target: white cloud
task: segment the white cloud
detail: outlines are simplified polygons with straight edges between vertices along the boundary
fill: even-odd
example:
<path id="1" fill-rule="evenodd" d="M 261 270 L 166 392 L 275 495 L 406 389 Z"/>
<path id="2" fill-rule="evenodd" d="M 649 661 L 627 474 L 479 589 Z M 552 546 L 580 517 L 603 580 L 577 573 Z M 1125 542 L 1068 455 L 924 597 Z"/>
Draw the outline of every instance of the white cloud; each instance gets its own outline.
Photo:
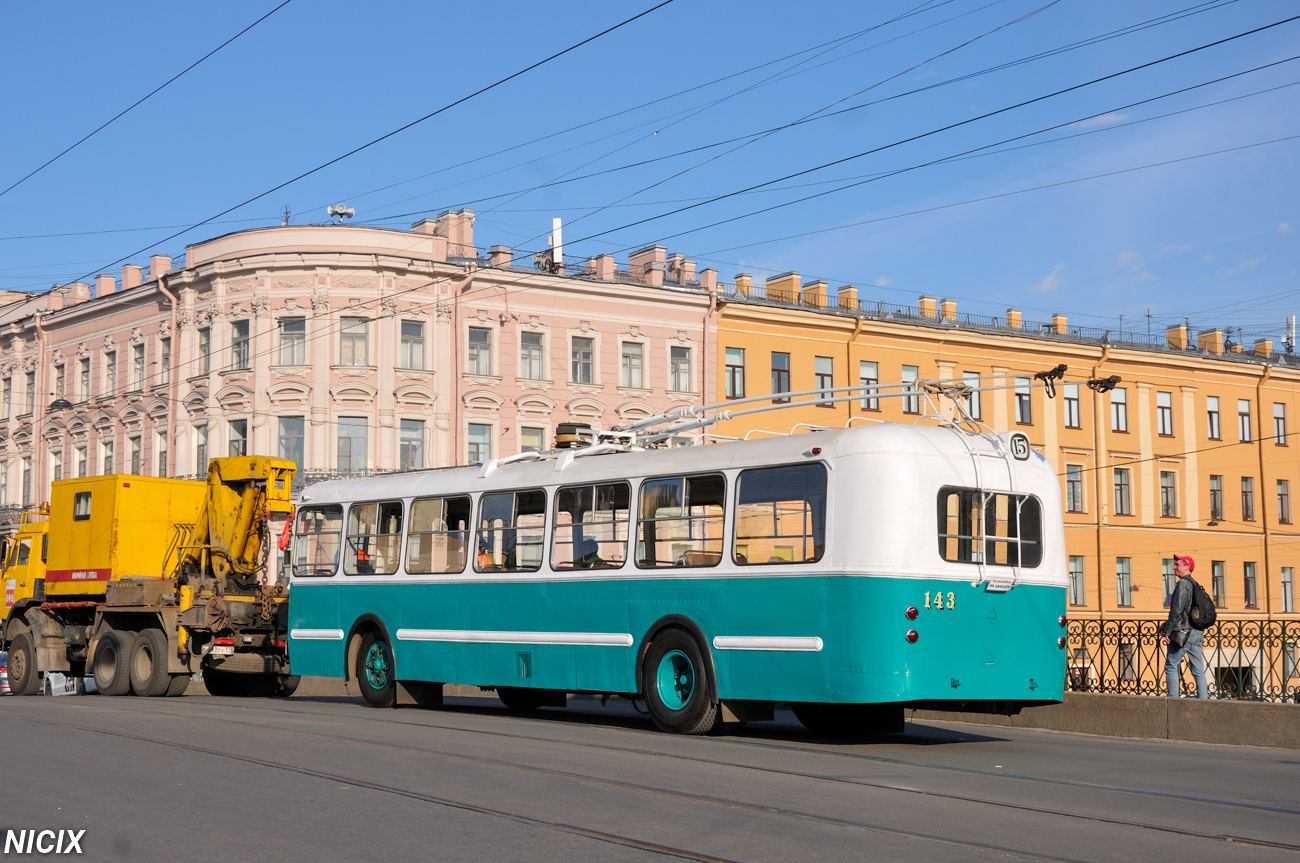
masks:
<path id="1" fill-rule="evenodd" d="M 1172 254 L 1180 254 L 1192 249 L 1192 244 L 1182 244 L 1184 245 L 1172 246 L 1167 246 L 1160 249 L 1157 253 L 1157 257 Z"/>
<path id="2" fill-rule="evenodd" d="M 889 286 L 893 281 L 887 277 L 882 276 L 875 279 L 874 286 L 878 288 L 884 288 Z"/>
<path id="3" fill-rule="evenodd" d="M 1254 269 L 1267 258 L 1263 256 L 1257 257 L 1249 256 L 1236 266 L 1226 270 L 1221 270 L 1217 275 L 1221 278 L 1231 277 L 1247 270 Z"/>
<path id="4" fill-rule="evenodd" d="M 1294 230 L 1290 224 L 1286 222 L 1278 224 L 1277 231 L 1281 234 L 1290 234 L 1294 233 Z"/>
<path id="5" fill-rule="evenodd" d="M 1058 263 L 1047 275 L 1041 282 L 1030 290 L 1031 293 L 1044 293 L 1058 291 L 1065 285 L 1060 276 L 1061 271 L 1067 266 L 1063 263 Z"/>
<path id="6" fill-rule="evenodd" d="M 1116 260 L 1114 266 L 1119 267 L 1124 267 L 1136 261 L 1140 261 L 1140 255 L 1133 251 L 1121 251 Z"/>
<path id="7" fill-rule="evenodd" d="M 1199 260 L 1203 263 L 1212 263 L 1215 259 L 1213 255 L 1209 253 L 1205 253 Z"/>
<path id="8" fill-rule="evenodd" d="M 1122 122 L 1128 118 L 1129 114 L 1119 114 L 1111 112 L 1106 114 L 1089 118 L 1074 124 L 1075 128 L 1092 128 Z"/>

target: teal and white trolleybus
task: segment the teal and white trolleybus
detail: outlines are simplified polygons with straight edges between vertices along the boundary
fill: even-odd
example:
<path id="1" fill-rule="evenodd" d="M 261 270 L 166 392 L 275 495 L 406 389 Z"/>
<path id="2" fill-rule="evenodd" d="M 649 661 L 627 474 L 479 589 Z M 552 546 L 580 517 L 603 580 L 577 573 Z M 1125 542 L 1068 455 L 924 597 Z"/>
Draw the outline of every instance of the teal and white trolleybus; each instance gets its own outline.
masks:
<path id="1" fill-rule="evenodd" d="M 494 688 L 508 708 L 522 710 L 564 703 L 567 693 L 612 693 L 643 700 L 658 727 L 680 733 L 712 733 L 725 722 L 771 718 L 774 703 L 787 703 L 810 729 L 832 733 L 901 731 L 905 707 L 1010 713 L 1062 699 L 1067 576 L 1058 476 L 1022 434 L 1000 434 L 944 422 L 938 425 L 876 424 L 753 440 L 658 448 L 606 442 L 491 461 L 483 465 L 326 482 L 307 488 L 297 509 L 292 551 L 289 647 L 294 674 L 352 678 L 372 706 L 392 705 L 399 686 L 422 706 L 439 705 L 444 682 Z"/>

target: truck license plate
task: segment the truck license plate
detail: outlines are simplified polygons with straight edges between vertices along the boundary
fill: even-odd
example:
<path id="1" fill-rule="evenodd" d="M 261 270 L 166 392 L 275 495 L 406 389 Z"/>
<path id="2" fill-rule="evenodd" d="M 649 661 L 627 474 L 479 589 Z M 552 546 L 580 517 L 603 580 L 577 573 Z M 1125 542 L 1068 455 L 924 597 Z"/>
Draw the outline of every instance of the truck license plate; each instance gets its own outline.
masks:
<path id="1" fill-rule="evenodd" d="M 232 656 L 234 653 L 234 647 L 227 645 L 216 645 L 211 649 L 211 654 L 215 656 Z"/>

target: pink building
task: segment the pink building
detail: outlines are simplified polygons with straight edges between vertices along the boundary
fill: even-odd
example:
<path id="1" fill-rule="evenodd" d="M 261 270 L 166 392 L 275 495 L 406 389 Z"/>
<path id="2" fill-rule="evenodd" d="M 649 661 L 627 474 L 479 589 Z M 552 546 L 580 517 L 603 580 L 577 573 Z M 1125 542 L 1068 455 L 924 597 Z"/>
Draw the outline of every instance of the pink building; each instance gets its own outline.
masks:
<path id="1" fill-rule="evenodd" d="M 14 506 L 45 501 L 53 479 L 114 472 L 177 476 L 202 475 L 208 458 L 231 454 L 271 454 L 297 460 L 305 480 L 346 472 L 384 471 L 465 463 L 551 445 L 556 423 L 579 420 L 600 427 L 702 401 L 713 372 L 710 357 L 715 274 L 656 246 L 633 254 L 626 269 L 606 255 L 544 273 L 499 245 L 482 254 L 474 247 L 472 211 L 460 211 L 417 223 L 408 231 L 334 225 L 278 227 L 237 232 L 187 247 L 184 261 L 155 255 L 146 270 L 132 264 L 87 284 L 63 286 L 0 310 L 0 504 Z"/>

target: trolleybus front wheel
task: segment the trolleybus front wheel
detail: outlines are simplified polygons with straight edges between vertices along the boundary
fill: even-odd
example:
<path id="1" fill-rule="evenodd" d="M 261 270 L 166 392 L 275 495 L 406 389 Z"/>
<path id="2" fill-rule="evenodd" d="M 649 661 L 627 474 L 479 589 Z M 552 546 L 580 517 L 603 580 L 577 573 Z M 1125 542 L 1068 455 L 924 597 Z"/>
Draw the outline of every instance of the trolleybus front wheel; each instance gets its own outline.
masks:
<path id="1" fill-rule="evenodd" d="M 395 678 L 392 652 L 387 642 L 382 635 L 372 631 L 363 635 L 357 657 L 356 676 L 362 695 L 369 705 L 376 707 L 391 707 L 395 702 Z"/>
<path id="2" fill-rule="evenodd" d="M 791 706 L 795 715 L 807 729 L 818 735 L 841 737 L 861 737 L 904 732 L 904 720 L 903 709 L 900 705 L 882 704 L 845 704 L 799 703 Z"/>
<path id="3" fill-rule="evenodd" d="M 642 668 L 644 695 L 651 718 L 660 729 L 668 732 L 694 735 L 714 733 L 721 725 L 721 714 L 707 665 L 695 639 L 682 629 L 671 628 L 657 635 L 644 656 Z"/>

